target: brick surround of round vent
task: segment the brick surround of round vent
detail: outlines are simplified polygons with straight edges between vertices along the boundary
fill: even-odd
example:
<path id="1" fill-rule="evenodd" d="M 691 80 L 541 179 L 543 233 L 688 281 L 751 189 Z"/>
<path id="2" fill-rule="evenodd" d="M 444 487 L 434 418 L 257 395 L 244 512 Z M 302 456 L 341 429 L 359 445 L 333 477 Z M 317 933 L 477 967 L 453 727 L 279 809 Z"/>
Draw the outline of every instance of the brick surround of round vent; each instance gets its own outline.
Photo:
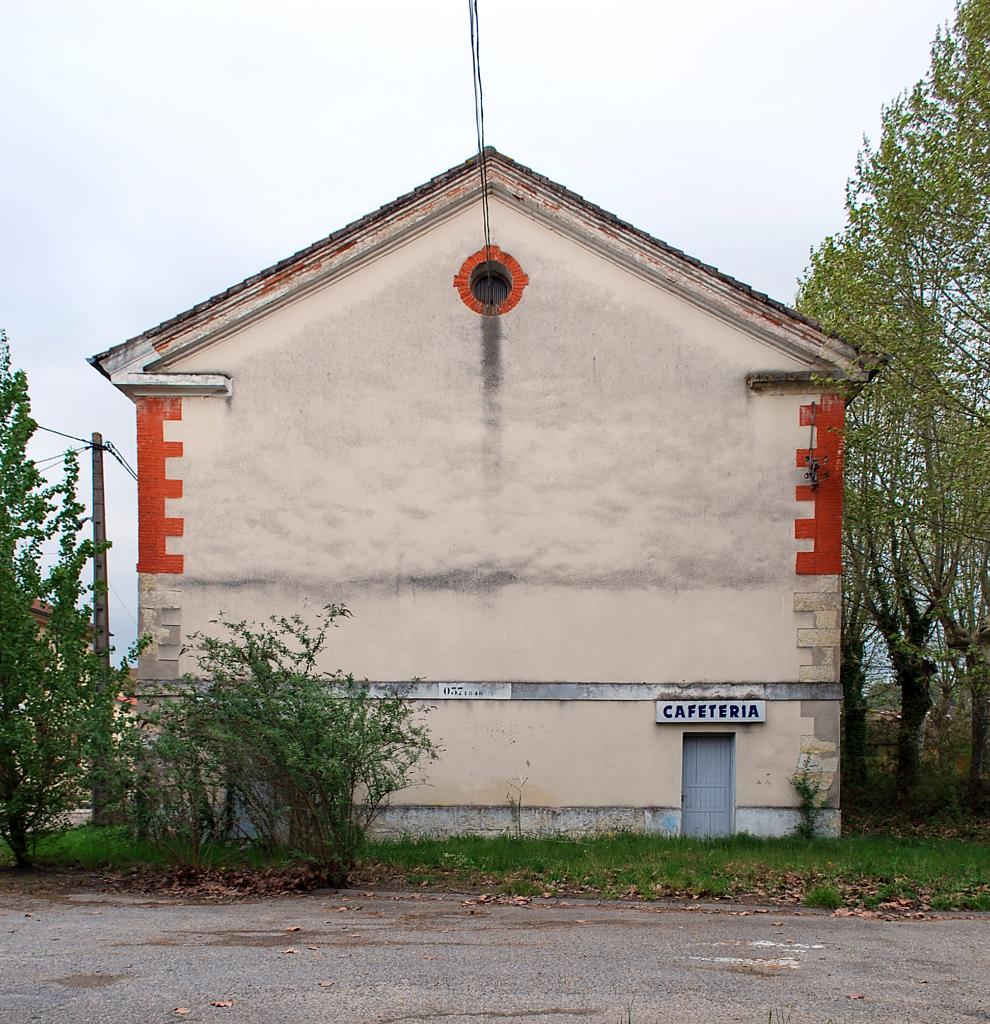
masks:
<path id="1" fill-rule="evenodd" d="M 484 315 L 501 315 L 513 309 L 518 303 L 529 280 L 518 261 L 499 247 L 492 244 L 488 249 L 482 248 L 467 258 L 454 278 L 453 283 L 465 305 L 474 312 Z M 489 264 L 492 277 L 506 280 L 508 285 L 506 297 L 496 304 L 487 304 L 475 294 L 479 273 L 488 273 Z"/>

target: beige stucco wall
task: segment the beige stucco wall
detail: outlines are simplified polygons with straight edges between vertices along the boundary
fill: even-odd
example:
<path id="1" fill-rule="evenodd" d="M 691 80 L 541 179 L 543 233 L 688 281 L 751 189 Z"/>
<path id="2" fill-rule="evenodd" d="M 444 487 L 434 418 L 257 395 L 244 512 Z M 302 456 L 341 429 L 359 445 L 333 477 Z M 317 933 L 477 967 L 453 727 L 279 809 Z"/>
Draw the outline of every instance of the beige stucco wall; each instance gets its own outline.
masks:
<path id="1" fill-rule="evenodd" d="M 427 716 L 430 731 L 442 748 L 442 755 L 422 770 L 417 784 L 393 796 L 392 804 L 467 805 L 505 805 L 519 796 L 517 787 L 522 783 L 522 802 L 528 806 L 625 807 L 680 807 L 682 727 L 656 724 L 653 701 L 511 701 L 446 701 L 432 707 Z M 820 702 L 810 709 L 798 701 L 768 701 L 766 724 L 694 727 L 693 732 L 735 732 L 735 802 L 737 806 L 796 807 L 797 803 L 789 778 L 801 764 L 802 750 L 816 734 L 838 724 L 838 702 Z"/>
<path id="2" fill-rule="evenodd" d="M 467 210 L 357 272 L 285 307 L 168 370 L 227 373 L 234 381 L 233 399 L 184 398 L 182 422 L 166 422 L 166 437 L 184 441 L 184 456 L 169 462 L 169 473 L 184 481 L 184 496 L 168 502 L 167 514 L 184 518 L 184 537 L 169 539 L 168 550 L 185 554 L 185 575 L 167 582 L 181 590 L 181 631 L 205 629 L 218 610 L 251 619 L 344 600 L 355 614 L 335 635 L 328 663 L 372 679 L 794 681 L 811 655 L 795 645 L 793 519 L 806 512 L 794 503 L 794 449 L 805 442 L 796 410 L 812 396 L 753 394 L 743 384 L 747 371 L 802 369 L 799 363 L 496 201 L 492 239 L 518 259 L 531 280 L 518 307 L 502 318 L 481 318 L 463 306 L 451 282 L 463 259 L 480 246 L 478 209 Z"/>

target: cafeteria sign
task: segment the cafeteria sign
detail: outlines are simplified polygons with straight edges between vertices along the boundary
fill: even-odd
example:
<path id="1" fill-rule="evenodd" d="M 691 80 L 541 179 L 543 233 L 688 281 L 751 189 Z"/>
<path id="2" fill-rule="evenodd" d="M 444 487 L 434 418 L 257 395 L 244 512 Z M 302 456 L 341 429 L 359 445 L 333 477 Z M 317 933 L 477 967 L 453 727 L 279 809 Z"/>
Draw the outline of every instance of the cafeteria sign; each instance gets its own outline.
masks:
<path id="1" fill-rule="evenodd" d="M 656 701 L 656 723 L 661 724 L 730 724 L 761 723 L 766 721 L 765 704 L 764 700 L 742 701 L 707 700 L 709 701 Z"/>

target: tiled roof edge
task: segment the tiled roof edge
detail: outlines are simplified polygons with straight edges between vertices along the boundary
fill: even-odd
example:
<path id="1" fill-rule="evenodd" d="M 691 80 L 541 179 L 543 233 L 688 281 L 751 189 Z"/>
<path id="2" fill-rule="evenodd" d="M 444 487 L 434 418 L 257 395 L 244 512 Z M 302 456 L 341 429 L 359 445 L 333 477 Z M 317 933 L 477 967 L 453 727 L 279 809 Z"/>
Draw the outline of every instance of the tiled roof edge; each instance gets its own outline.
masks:
<path id="1" fill-rule="evenodd" d="M 651 245 L 717 278 L 754 299 L 828 337 L 850 344 L 839 336 L 825 330 L 819 322 L 722 271 L 718 268 L 694 257 L 622 219 L 615 214 L 589 201 L 579 194 L 503 154 L 499 153 L 492 147 L 486 147 L 490 152 L 508 165 L 533 178 L 550 191 L 582 207 L 608 223 L 631 233 Z"/>
<path id="2" fill-rule="evenodd" d="M 455 179 L 477 162 L 477 156 L 473 155 L 465 161 L 432 178 L 409 192 L 399 196 L 382 206 L 288 256 L 145 331 L 89 358 L 89 362 L 102 371 L 99 362 L 107 356 L 126 345 L 142 340 L 150 340 L 202 312 L 216 304 L 232 297 L 326 246 L 340 241 L 344 236 L 360 230 L 393 213 L 412 202 Z"/>
<path id="3" fill-rule="evenodd" d="M 363 229 L 459 177 L 477 163 L 477 156 L 473 155 L 466 160 L 433 177 L 426 182 L 339 229 L 182 312 L 133 337 L 89 358 L 89 362 L 104 374 L 101 361 L 125 346 L 144 340 L 151 340 L 223 301 L 232 297 L 326 246 L 340 241 L 343 237 Z M 752 299 L 825 336 L 850 344 L 838 335 L 824 330 L 820 323 L 766 294 L 654 236 L 584 198 L 579 194 L 500 152 L 489 145 L 484 153 L 536 181 L 546 189 L 588 211 L 598 218 L 635 236 L 646 243 L 718 279 Z"/>

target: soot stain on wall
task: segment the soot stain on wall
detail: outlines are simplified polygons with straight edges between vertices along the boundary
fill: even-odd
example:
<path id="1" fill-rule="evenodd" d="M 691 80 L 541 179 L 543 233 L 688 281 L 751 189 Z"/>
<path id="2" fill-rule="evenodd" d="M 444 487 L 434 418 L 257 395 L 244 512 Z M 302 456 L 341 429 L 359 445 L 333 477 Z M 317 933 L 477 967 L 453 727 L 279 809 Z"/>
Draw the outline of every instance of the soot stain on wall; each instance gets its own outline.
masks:
<path id="1" fill-rule="evenodd" d="M 511 571 L 482 567 L 473 569 L 461 570 L 452 570 L 448 572 L 423 576 L 407 576 L 408 583 L 415 588 L 427 590 L 448 590 L 480 593 L 493 591 L 517 582 L 517 578 Z"/>
<path id="2" fill-rule="evenodd" d="M 482 418 L 485 428 L 482 453 L 482 462 L 485 484 L 490 493 L 497 490 L 501 469 L 502 441 L 502 413 L 500 392 L 503 380 L 502 325 L 498 316 L 484 314 L 480 319 L 480 365 L 482 409 Z"/>
<path id="3" fill-rule="evenodd" d="M 482 375 L 483 389 L 486 396 L 490 396 L 496 393 L 502 382 L 502 353 L 501 349 L 502 331 L 500 318 L 496 316 L 482 316 L 480 321 L 481 325 L 481 337 Z"/>

